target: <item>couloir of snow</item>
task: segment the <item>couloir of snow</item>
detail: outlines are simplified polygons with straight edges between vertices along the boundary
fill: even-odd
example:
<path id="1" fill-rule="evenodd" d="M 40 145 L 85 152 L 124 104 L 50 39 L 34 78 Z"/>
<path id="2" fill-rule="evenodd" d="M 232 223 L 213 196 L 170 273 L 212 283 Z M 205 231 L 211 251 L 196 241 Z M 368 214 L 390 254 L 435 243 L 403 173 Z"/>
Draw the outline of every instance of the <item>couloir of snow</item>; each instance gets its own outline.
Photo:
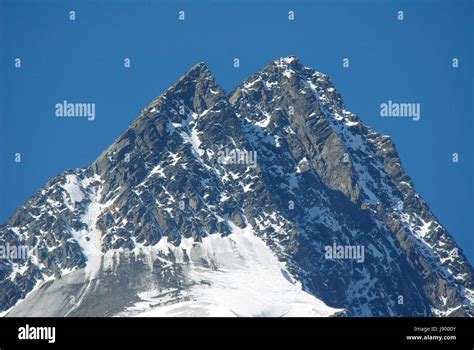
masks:
<path id="1" fill-rule="evenodd" d="M 87 265 L 85 269 L 86 273 L 92 278 L 100 271 L 102 255 L 101 244 L 101 232 L 97 229 L 96 224 L 99 216 L 102 210 L 106 205 L 100 204 L 99 199 L 100 188 L 90 188 L 94 192 L 90 197 L 91 202 L 88 205 L 84 214 L 81 219 L 82 222 L 86 224 L 86 228 L 79 231 L 72 230 L 72 235 L 81 247 L 87 259 Z M 80 184 L 86 188 L 89 182 L 93 180 L 100 182 L 100 177 L 96 175 L 94 178 L 85 180 L 86 184 Z M 73 194 L 69 188 L 65 188 L 72 200 L 73 198 Z M 82 193 L 79 189 L 74 191 Z M 77 177 L 74 183 L 78 183 Z"/>
<path id="2" fill-rule="evenodd" d="M 302 290 L 301 285 L 292 279 L 284 266 L 276 257 L 265 243 L 254 234 L 251 225 L 242 230 L 229 222 L 233 234 L 226 237 L 216 234 L 204 238 L 202 242 L 197 243 L 190 239 L 185 239 L 177 249 L 166 243 L 158 244 L 165 249 L 179 250 L 184 249 L 191 258 L 191 266 L 187 277 L 196 284 L 189 290 L 187 300 L 165 306 L 153 307 L 153 292 L 145 293 L 142 297 L 143 301 L 133 307 L 133 316 L 144 317 L 167 316 L 218 316 L 222 317 L 235 316 L 243 317 L 258 316 L 278 317 L 287 316 L 315 316 L 326 317 L 343 310 L 331 308 L 318 299 Z M 210 263 L 210 268 L 195 263 L 203 258 Z"/>

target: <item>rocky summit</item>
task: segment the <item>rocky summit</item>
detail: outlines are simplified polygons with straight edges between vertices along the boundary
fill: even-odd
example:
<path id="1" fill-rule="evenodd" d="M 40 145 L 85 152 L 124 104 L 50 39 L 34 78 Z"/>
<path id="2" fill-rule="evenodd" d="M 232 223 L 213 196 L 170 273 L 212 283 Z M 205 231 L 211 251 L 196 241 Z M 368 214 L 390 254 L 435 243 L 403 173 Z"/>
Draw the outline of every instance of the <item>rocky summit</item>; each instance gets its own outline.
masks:
<path id="1" fill-rule="evenodd" d="M 120 137 L 90 166 L 66 171 L 52 179 L 11 216 L 6 224 L 0 227 L 0 242 L 11 247 L 27 247 L 27 254 L 0 258 L 0 313 L 11 316 L 472 316 L 474 297 L 473 269 L 462 251 L 416 191 L 410 178 L 403 168 L 394 144 L 388 136 L 375 132 L 347 109 L 329 77 L 303 65 L 297 57 L 289 56 L 272 62 L 227 94 L 221 87 L 204 63 L 198 64 L 149 105 Z"/>

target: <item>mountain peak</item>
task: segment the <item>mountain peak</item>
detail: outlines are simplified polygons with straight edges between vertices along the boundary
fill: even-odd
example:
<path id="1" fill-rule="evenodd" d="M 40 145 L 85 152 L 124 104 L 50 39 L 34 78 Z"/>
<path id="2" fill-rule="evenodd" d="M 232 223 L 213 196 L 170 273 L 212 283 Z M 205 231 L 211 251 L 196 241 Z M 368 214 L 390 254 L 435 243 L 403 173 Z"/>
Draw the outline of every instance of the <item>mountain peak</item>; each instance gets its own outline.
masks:
<path id="1" fill-rule="evenodd" d="M 190 78 L 195 79 L 202 78 L 206 79 L 206 78 L 210 79 L 214 79 L 214 77 L 212 73 L 208 67 L 204 62 L 199 62 L 190 68 L 188 72 L 183 75 L 182 79 Z"/>
<path id="2" fill-rule="evenodd" d="M 272 62 L 271 66 L 275 67 L 279 69 L 284 68 L 286 71 L 286 69 L 299 70 L 304 68 L 304 67 L 301 63 L 299 58 L 294 55 L 290 55 L 285 57 L 281 57 L 276 60 Z"/>
<path id="3" fill-rule="evenodd" d="M 280 57 L 279 60 L 282 61 L 287 64 L 291 64 L 300 63 L 300 62 L 299 58 L 295 55 L 292 54 L 285 57 Z"/>
<path id="4" fill-rule="evenodd" d="M 218 101 L 225 100 L 225 92 L 216 81 L 214 76 L 205 63 L 201 62 L 191 67 L 179 80 L 170 87 L 161 95 L 152 101 L 149 107 L 153 107 L 163 98 L 171 100 L 175 99 L 179 100 L 183 100 L 185 105 L 199 114 L 214 104 Z"/>

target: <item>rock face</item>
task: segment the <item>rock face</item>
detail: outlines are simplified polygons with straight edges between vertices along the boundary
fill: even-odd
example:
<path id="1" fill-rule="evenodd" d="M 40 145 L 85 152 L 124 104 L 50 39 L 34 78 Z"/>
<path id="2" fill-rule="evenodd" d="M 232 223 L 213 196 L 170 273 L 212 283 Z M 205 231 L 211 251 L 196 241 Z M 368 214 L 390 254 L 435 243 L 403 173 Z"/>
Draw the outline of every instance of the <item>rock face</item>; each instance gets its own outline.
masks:
<path id="1" fill-rule="evenodd" d="M 125 132 L 90 167 L 67 171 L 52 179 L 0 228 L 0 240 L 12 246 L 28 246 L 29 253 L 26 257 L 0 260 L 0 310 L 9 316 L 220 315 L 255 316 L 333 315 L 362 316 L 472 316 L 474 296 L 473 269 L 452 238 L 416 192 L 410 179 L 403 169 L 394 144 L 389 137 L 364 126 L 356 115 L 348 111 L 328 77 L 302 65 L 296 57 L 290 56 L 273 61 L 227 95 L 204 64 L 198 64 L 148 106 Z M 344 250 L 342 255 L 328 256 L 329 248 Z"/>

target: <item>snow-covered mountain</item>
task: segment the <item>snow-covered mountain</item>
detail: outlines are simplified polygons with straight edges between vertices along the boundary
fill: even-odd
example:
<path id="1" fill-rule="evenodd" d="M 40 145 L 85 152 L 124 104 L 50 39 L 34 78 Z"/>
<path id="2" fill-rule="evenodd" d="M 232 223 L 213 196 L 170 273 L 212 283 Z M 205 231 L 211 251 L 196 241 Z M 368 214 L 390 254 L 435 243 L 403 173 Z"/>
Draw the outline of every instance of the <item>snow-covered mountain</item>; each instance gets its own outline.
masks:
<path id="1" fill-rule="evenodd" d="M 345 108 L 342 99 L 328 77 L 302 65 L 296 57 L 290 56 L 275 61 L 249 78 L 229 94 L 225 93 L 204 64 L 198 64 L 148 106 L 125 132 L 89 167 L 67 171 L 53 178 L 0 228 L 0 241 L 13 246 L 25 245 L 29 250 L 28 257 L 0 261 L 0 310 L 7 316 L 402 316 L 472 316 L 474 296 L 473 268 L 419 195 L 402 167 L 394 145 L 388 136 L 376 133 Z"/>

